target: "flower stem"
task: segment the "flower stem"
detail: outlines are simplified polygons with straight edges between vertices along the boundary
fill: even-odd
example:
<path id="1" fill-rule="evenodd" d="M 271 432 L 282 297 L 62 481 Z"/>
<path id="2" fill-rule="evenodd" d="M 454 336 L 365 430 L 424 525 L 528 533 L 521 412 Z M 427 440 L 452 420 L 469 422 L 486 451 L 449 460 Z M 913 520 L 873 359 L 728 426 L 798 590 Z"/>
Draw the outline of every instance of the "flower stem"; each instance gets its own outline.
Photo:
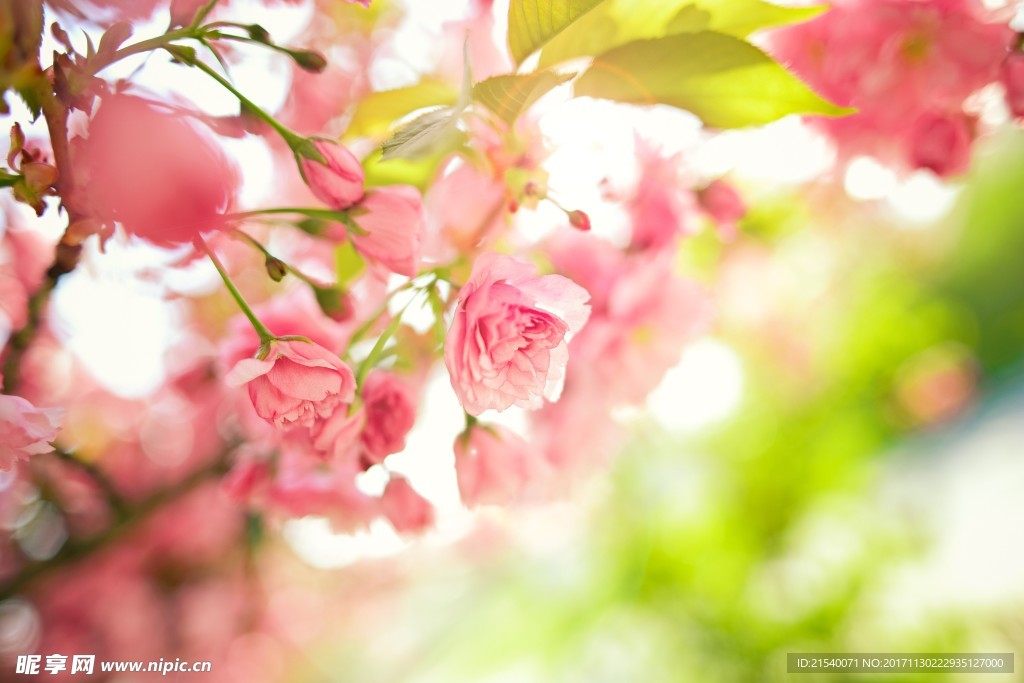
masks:
<path id="1" fill-rule="evenodd" d="M 201 37 L 201 30 L 197 27 L 184 27 L 119 49 L 102 60 L 95 56 L 88 64 L 88 74 L 94 75 L 116 62 L 133 55 L 151 51 L 162 48 L 175 41 L 192 38 L 197 39 Z"/>
<path id="2" fill-rule="evenodd" d="M 226 218 L 230 220 L 238 220 L 262 215 L 283 214 L 295 214 L 315 218 L 319 218 L 327 220 L 343 221 L 348 212 L 329 209 L 297 207 L 273 207 L 229 214 Z"/>
<path id="3" fill-rule="evenodd" d="M 219 74 L 213 69 L 201 61 L 195 60 L 191 64 L 208 75 L 219 83 L 230 92 L 250 111 L 266 123 L 278 133 L 291 148 L 295 149 L 296 146 L 305 142 L 305 138 L 292 131 L 279 122 L 272 116 L 254 103 L 237 89 L 225 78 Z"/>
<path id="4" fill-rule="evenodd" d="M 200 236 L 196 242 L 208 255 L 229 291 L 239 307 L 246 316 L 259 336 L 261 345 L 267 344 L 277 339 L 257 317 L 236 287 L 215 253 Z"/>
<path id="5" fill-rule="evenodd" d="M 307 284 L 316 287 L 323 287 L 308 276 L 273 254 L 258 240 L 247 233 L 239 229 L 234 229 L 232 232 L 258 250 L 268 259 L 273 259 L 282 263 L 287 271 Z"/>

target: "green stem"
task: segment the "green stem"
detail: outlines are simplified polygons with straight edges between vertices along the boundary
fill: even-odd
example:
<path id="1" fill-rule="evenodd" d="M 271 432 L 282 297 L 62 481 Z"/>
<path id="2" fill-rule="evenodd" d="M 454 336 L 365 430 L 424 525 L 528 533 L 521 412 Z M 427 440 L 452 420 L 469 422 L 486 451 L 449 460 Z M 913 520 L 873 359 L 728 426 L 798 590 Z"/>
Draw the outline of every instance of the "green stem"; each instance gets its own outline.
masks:
<path id="1" fill-rule="evenodd" d="M 257 333 L 262 346 L 277 339 L 257 317 L 234 284 L 224 267 L 214 252 L 202 238 L 198 236 L 197 243 L 207 254 L 213 263 L 230 293 Z"/>
<path id="2" fill-rule="evenodd" d="M 107 58 L 101 60 L 95 58 L 89 62 L 88 74 L 94 75 L 114 63 L 130 56 L 163 48 L 176 40 L 191 39 L 197 39 L 201 37 L 202 33 L 198 27 L 184 27 L 119 49 Z"/>
<path id="3" fill-rule="evenodd" d="M 237 89 L 225 78 L 203 62 L 196 60 L 190 64 L 201 70 L 219 83 L 230 92 L 250 111 L 256 115 L 278 133 L 290 147 L 294 149 L 298 145 L 305 142 L 305 138 L 292 131 L 279 122 L 272 116 L 254 103 Z"/>
<path id="4" fill-rule="evenodd" d="M 247 242 L 263 254 L 268 259 L 273 259 L 282 263 L 287 271 L 310 286 L 317 287 L 323 287 L 321 285 L 308 276 L 273 254 L 260 242 L 249 234 L 239 229 L 234 229 L 233 233 Z"/>
<path id="5" fill-rule="evenodd" d="M 225 216 L 229 220 L 240 220 L 261 215 L 284 214 L 295 214 L 315 218 L 321 218 L 327 220 L 342 221 L 347 214 L 347 212 L 329 209 L 295 207 L 277 207 L 273 208 L 257 209 L 249 211 L 232 213 Z"/>
<path id="6" fill-rule="evenodd" d="M 209 0 L 196 14 L 190 27 L 197 30 L 204 20 L 217 4 L 219 0 Z"/>

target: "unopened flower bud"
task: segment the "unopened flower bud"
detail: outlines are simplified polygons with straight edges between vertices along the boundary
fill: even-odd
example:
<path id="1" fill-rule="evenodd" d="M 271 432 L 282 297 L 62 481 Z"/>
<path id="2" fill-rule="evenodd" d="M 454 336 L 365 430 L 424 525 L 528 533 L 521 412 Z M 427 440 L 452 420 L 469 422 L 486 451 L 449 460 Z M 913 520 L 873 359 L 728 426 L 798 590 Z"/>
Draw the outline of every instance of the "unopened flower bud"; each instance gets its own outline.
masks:
<path id="1" fill-rule="evenodd" d="M 589 217 L 585 212 L 578 210 L 568 211 L 567 214 L 570 223 L 573 227 L 582 231 L 591 231 L 591 223 Z"/>
<path id="2" fill-rule="evenodd" d="M 265 262 L 265 268 L 270 278 L 276 282 L 280 282 L 284 278 L 288 271 L 287 265 L 282 261 L 276 257 L 268 256 Z"/>
<path id="3" fill-rule="evenodd" d="M 324 314 L 336 321 L 343 322 L 351 318 L 353 311 L 352 303 L 347 291 L 336 287 L 324 287 L 314 286 L 314 292 L 317 302 Z"/>
<path id="4" fill-rule="evenodd" d="M 298 66 L 304 70 L 311 73 L 321 73 L 327 68 L 327 62 L 324 56 L 315 51 L 307 50 L 291 50 L 289 53 Z"/>
<path id="5" fill-rule="evenodd" d="M 300 149 L 296 151 L 300 157 L 300 168 L 304 178 L 314 195 L 334 209 L 341 210 L 349 208 L 363 197 L 364 171 L 357 158 L 342 145 L 323 139 L 310 140 L 313 150 L 306 154 Z M 314 152 L 323 157 L 323 162 L 316 159 Z"/>

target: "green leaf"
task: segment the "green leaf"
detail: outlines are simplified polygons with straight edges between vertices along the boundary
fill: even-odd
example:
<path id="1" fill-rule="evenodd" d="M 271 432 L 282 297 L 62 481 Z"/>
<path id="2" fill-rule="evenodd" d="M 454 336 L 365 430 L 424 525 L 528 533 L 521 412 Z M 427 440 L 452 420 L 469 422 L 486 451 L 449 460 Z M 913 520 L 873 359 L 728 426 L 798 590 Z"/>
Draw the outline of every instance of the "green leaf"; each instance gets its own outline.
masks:
<path id="1" fill-rule="evenodd" d="M 444 315 L 445 309 L 445 303 L 441 296 L 436 282 L 431 285 L 427 291 L 428 299 L 434 318 L 434 323 L 433 327 L 434 331 L 436 345 L 440 347 L 444 345 L 447 334 Z"/>
<path id="2" fill-rule="evenodd" d="M 446 107 L 424 113 L 400 129 L 382 145 L 382 161 L 399 158 L 414 160 L 426 158 L 442 150 L 453 149 L 461 144 L 465 139 L 465 135 L 457 126 L 460 112 L 450 107 Z"/>
<path id="3" fill-rule="evenodd" d="M 401 323 L 402 316 L 407 308 L 413 303 L 414 299 L 411 299 L 405 307 L 395 315 L 387 327 L 382 333 L 368 355 L 359 365 L 356 374 L 356 378 L 357 386 L 362 386 L 363 381 L 370 370 L 372 370 L 381 359 L 387 343 L 394 335 Z"/>
<path id="4" fill-rule="evenodd" d="M 344 288 L 356 279 L 365 269 L 365 261 L 361 255 L 357 252 L 352 244 L 351 240 L 347 240 L 338 246 L 335 250 L 335 261 L 338 286 Z"/>
<path id="5" fill-rule="evenodd" d="M 453 105 L 458 96 L 457 90 L 450 85 L 439 80 L 425 79 L 414 86 L 372 93 L 360 102 L 354 112 L 345 134 L 346 139 L 363 136 L 379 136 L 384 134 L 394 122 L 418 110 L 429 107 Z"/>
<path id="6" fill-rule="evenodd" d="M 510 50 L 517 65 L 559 33 L 603 1 L 601 0 L 511 0 L 508 17 L 508 34 Z"/>
<path id="7" fill-rule="evenodd" d="M 745 41 L 723 34 L 708 31 L 633 42 L 600 55 L 576 83 L 576 94 L 638 104 L 667 104 L 691 111 L 711 127 L 732 128 L 768 123 L 789 114 L 815 114 L 835 116 L 853 113 L 851 109 L 838 107 L 824 100 L 762 51 Z"/>
<path id="8" fill-rule="evenodd" d="M 744 38 L 754 30 L 807 20 L 824 11 L 824 6 L 804 7 L 783 7 L 760 0 L 607 0 L 555 37 L 543 48 L 539 61 L 540 69 L 578 57 L 592 56 L 637 40 L 658 38 L 678 33 L 711 30 Z"/>
<path id="9" fill-rule="evenodd" d="M 473 89 L 473 98 L 488 108 L 506 122 L 511 124 L 539 98 L 557 86 L 572 78 L 576 74 L 557 74 L 550 71 L 539 71 L 526 74 L 510 74 L 491 77 L 475 85 Z"/>
<path id="10" fill-rule="evenodd" d="M 423 113 L 398 131 L 381 146 L 381 161 L 396 159 L 420 160 L 452 151 L 466 143 L 466 135 L 458 126 L 461 115 L 471 102 L 472 86 L 471 68 L 467 40 L 464 44 L 464 71 L 462 87 L 454 104 L 450 107 L 445 107 Z"/>
<path id="11" fill-rule="evenodd" d="M 745 37 L 756 31 L 761 29 L 806 21 L 822 13 L 828 8 L 824 5 L 795 7 L 786 7 L 759 0 L 696 0 L 696 6 L 707 11 L 712 16 L 707 29 L 739 37 Z M 677 33 L 670 21 L 669 33 Z"/>

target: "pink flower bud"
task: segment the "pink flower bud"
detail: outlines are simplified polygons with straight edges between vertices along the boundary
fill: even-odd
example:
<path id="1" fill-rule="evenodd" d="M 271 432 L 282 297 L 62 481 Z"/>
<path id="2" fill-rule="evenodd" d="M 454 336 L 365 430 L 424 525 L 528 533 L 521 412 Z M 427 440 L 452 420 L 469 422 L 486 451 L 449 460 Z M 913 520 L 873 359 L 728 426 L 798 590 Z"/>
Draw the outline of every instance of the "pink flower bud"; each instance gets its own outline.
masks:
<path id="1" fill-rule="evenodd" d="M 425 233 L 425 220 L 420 193 L 411 186 L 400 185 L 380 188 L 369 192 L 358 207 L 360 211 L 354 214 L 359 227 L 367 234 L 352 234 L 353 245 L 364 257 L 382 264 L 390 271 L 411 277 L 417 276 Z"/>
<path id="2" fill-rule="evenodd" d="M 573 227 L 582 231 L 591 231 L 591 222 L 588 215 L 584 212 L 579 210 L 574 210 L 567 213 L 570 223 Z"/>
<path id="3" fill-rule="evenodd" d="M 305 180 L 315 196 L 334 209 L 341 210 L 347 209 L 363 198 L 364 171 L 357 158 L 342 145 L 326 140 L 316 139 L 312 142 L 316 150 L 326 159 L 326 164 L 305 157 L 301 159 L 301 169 Z"/>
<path id="4" fill-rule="evenodd" d="M 406 436 L 413 426 L 416 418 L 416 401 L 412 391 L 407 384 L 390 372 L 375 370 L 368 375 L 362 389 L 362 394 L 366 416 L 366 424 L 360 437 L 365 457 L 372 463 L 380 463 L 388 455 L 402 451 L 405 447 Z"/>
<path id="5" fill-rule="evenodd" d="M 1001 80 L 1005 90 L 1006 102 L 1011 113 L 1016 119 L 1024 118 L 1024 53 L 1016 51 L 1008 56 L 1002 64 L 1001 75 Z"/>
<path id="6" fill-rule="evenodd" d="M 909 159 L 913 167 L 927 169 L 942 177 L 956 175 L 966 172 L 969 165 L 972 136 L 965 118 L 961 115 L 949 116 L 929 112 L 918 118 L 911 131 L 909 141 Z"/>

